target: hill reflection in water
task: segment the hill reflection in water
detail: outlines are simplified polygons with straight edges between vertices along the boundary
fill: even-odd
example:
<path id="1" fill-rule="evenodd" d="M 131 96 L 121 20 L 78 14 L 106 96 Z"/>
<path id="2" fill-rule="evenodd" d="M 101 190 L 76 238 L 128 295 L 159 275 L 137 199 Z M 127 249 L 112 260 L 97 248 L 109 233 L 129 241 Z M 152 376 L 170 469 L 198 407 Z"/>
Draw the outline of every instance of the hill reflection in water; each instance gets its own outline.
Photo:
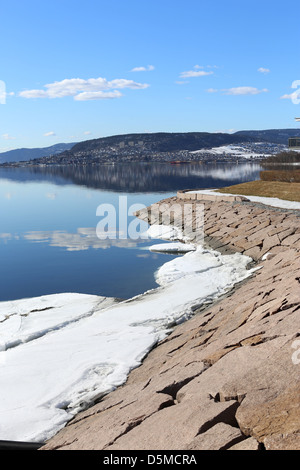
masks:
<path id="1" fill-rule="evenodd" d="M 18 168 L 0 168 L 0 178 L 23 182 L 32 181 L 47 181 L 58 185 L 73 184 L 90 188 L 111 191 L 134 193 L 159 192 L 168 192 L 186 189 L 221 187 L 259 179 L 259 173 L 262 167 L 257 163 L 248 162 L 244 163 L 188 163 L 184 164 L 154 163 L 135 163 L 107 165 L 63 166 L 30 167 Z"/>

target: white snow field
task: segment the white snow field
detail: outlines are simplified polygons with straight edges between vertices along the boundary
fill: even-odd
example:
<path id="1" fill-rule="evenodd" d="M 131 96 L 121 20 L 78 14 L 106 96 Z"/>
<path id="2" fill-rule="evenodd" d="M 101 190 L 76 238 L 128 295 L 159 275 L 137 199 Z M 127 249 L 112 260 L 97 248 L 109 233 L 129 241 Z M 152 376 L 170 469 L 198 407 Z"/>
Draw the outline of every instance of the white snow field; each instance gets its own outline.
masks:
<path id="1" fill-rule="evenodd" d="M 36 298 L 0 303 L 0 440 L 43 442 L 55 434 L 78 412 L 98 398 L 125 382 L 130 370 L 140 365 L 143 358 L 156 343 L 170 333 L 172 326 L 191 317 L 194 307 L 212 301 L 252 274 L 253 270 L 246 268 L 251 258 L 238 254 L 223 256 L 219 253 L 198 248 L 166 263 L 156 272 L 157 288 L 126 301 L 118 302 L 114 299 L 81 294 L 64 293 Z"/>
<path id="2" fill-rule="evenodd" d="M 257 158 L 259 159 L 270 156 L 281 151 L 287 151 L 288 147 L 284 145 L 280 144 L 268 144 L 261 142 L 257 142 L 255 143 L 243 143 L 239 145 L 231 144 L 215 147 L 208 149 L 202 149 L 189 152 L 192 154 L 209 154 L 213 156 L 217 156 L 224 155 L 222 156 L 241 157 L 247 159 L 253 159 Z"/>
<path id="3" fill-rule="evenodd" d="M 284 200 L 283 199 L 267 197 L 253 196 L 248 196 L 248 195 L 244 197 L 247 197 L 251 201 L 279 208 L 298 210 L 300 209 L 300 202 Z M 189 193 L 194 194 L 208 194 L 224 196 L 236 196 L 238 195 L 243 196 L 242 194 L 238 194 L 222 193 L 216 191 L 218 190 L 211 189 L 209 190 L 202 190 L 188 191 Z"/>

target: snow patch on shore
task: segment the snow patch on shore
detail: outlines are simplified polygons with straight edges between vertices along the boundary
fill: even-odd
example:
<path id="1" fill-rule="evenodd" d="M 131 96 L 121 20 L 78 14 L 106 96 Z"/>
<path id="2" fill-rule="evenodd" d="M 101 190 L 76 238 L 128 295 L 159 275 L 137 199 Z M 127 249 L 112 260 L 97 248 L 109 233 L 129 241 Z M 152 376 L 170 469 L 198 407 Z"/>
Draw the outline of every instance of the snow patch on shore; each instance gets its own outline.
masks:
<path id="1" fill-rule="evenodd" d="M 240 254 L 226 255 L 199 248 L 164 264 L 155 274 L 159 287 L 128 300 L 117 303 L 115 299 L 79 294 L 60 294 L 0 303 L 0 375 L 1 379 L 0 396 L 0 440 L 45 441 L 56 433 L 78 412 L 97 399 L 125 382 L 130 371 L 138 366 L 155 344 L 169 334 L 173 326 L 190 318 L 196 307 L 215 300 L 229 290 L 238 282 L 250 276 L 253 271 L 246 268 L 251 259 Z M 174 239 L 180 234 L 170 226 L 168 236 Z M 162 228 L 164 238 L 168 237 L 166 229 Z M 157 232 L 157 226 L 151 229 Z"/>
<path id="2" fill-rule="evenodd" d="M 240 194 L 223 193 L 217 192 L 217 190 L 212 189 L 210 190 L 201 190 L 189 191 L 189 193 L 194 194 L 208 194 L 224 196 L 244 196 L 251 201 L 275 207 L 287 209 L 292 209 L 300 210 L 300 202 L 284 200 L 283 199 L 267 197 L 255 196 L 251 196 Z"/>
<path id="3" fill-rule="evenodd" d="M 177 253 L 185 253 L 196 250 L 196 246 L 193 244 L 184 243 L 178 242 L 172 242 L 174 243 L 161 244 L 157 244 L 149 247 L 149 250 L 153 252 Z"/>
<path id="4" fill-rule="evenodd" d="M 164 286 L 182 280 L 187 284 L 192 283 L 194 279 L 201 284 L 196 288 L 197 294 L 201 293 L 201 298 L 205 298 L 205 294 L 212 290 L 212 286 L 216 287 L 216 294 L 224 289 L 224 291 L 228 288 L 241 280 L 247 272 L 247 266 L 252 260 L 251 258 L 237 253 L 233 255 L 221 255 L 220 252 L 203 249 L 200 245 L 195 252 L 190 252 L 183 256 L 174 259 L 166 263 L 158 269 L 155 276 L 158 284 Z"/>

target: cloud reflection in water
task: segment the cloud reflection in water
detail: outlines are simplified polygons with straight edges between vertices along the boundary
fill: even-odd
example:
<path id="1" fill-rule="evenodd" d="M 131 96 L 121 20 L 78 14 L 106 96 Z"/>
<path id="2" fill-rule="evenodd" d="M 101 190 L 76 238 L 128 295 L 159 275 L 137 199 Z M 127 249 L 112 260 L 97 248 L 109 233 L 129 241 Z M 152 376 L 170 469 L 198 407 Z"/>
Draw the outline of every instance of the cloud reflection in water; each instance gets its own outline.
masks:
<path id="1" fill-rule="evenodd" d="M 50 246 L 63 248 L 69 251 L 82 251 L 90 249 L 108 249 L 114 246 L 122 248 L 136 248 L 138 244 L 138 240 L 126 239 L 119 239 L 119 232 L 110 232 L 110 238 L 100 239 L 97 236 L 95 227 L 90 227 L 86 228 L 78 228 L 76 233 L 71 233 L 63 230 L 45 231 L 28 231 L 21 237 L 30 242 L 41 243 L 46 243 Z M 19 235 L 15 235 L 8 233 L 0 233 L 0 240 L 6 241 L 14 239 L 20 239 Z"/>

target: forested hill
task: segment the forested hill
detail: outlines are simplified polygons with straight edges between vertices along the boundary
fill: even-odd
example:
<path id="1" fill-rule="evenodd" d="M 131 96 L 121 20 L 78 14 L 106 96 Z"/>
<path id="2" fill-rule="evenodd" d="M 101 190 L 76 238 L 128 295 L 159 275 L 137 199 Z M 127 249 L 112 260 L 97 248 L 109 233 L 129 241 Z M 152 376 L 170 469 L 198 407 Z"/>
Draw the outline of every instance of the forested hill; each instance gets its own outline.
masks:
<path id="1" fill-rule="evenodd" d="M 73 144 L 59 144 L 43 149 L 20 149 L 0 154 L 0 163 L 11 162 L 32 161 L 33 164 L 64 164 L 98 162 L 113 161 L 133 161 L 137 158 L 150 161 L 159 155 L 162 160 L 173 159 L 184 160 L 189 152 L 232 144 L 251 143 L 259 142 L 283 145 L 287 146 L 289 137 L 300 136 L 300 129 L 253 130 L 239 131 L 235 133 L 215 133 L 203 132 L 169 133 L 164 132 L 156 133 L 141 133 L 118 135 L 93 139 Z M 177 155 L 170 155 L 177 152 Z"/>
<path id="2" fill-rule="evenodd" d="M 7 151 L 0 154 L 0 163 L 9 162 L 16 162 L 32 160 L 32 159 L 50 156 L 51 155 L 56 155 L 72 148 L 75 143 L 60 143 L 44 148 L 24 148 Z"/>
<path id="3" fill-rule="evenodd" d="M 169 152 L 181 150 L 188 150 L 190 151 L 241 142 L 246 140 L 248 142 L 254 141 L 252 136 L 242 136 L 233 134 L 200 132 L 190 133 L 155 133 L 133 134 L 119 135 L 96 139 L 78 143 L 72 149 L 72 153 L 89 152 L 105 148 L 118 147 L 121 149 L 139 146 L 143 149 L 155 152 Z"/>
<path id="4" fill-rule="evenodd" d="M 267 142 L 281 144 L 287 144 L 289 137 L 300 137 L 300 125 L 299 128 L 291 129 L 284 129 L 256 130 L 240 131 L 233 134 L 238 137 L 241 136 L 252 138 L 256 141 L 261 142 L 265 141 Z"/>
<path id="5" fill-rule="evenodd" d="M 169 152 L 181 150 L 186 150 L 191 151 L 231 144 L 235 144 L 243 142 L 265 142 L 287 144 L 289 137 L 300 135 L 300 128 L 298 129 L 258 130 L 240 131 L 232 134 L 220 133 L 197 132 L 181 133 L 155 133 L 133 134 L 119 135 L 90 140 L 78 143 L 73 146 L 70 153 L 74 154 L 84 152 L 89 152 L 106 148 L 117 147 L 121 149 L 139 146 L 143 149 L 155 152 Z"/>

